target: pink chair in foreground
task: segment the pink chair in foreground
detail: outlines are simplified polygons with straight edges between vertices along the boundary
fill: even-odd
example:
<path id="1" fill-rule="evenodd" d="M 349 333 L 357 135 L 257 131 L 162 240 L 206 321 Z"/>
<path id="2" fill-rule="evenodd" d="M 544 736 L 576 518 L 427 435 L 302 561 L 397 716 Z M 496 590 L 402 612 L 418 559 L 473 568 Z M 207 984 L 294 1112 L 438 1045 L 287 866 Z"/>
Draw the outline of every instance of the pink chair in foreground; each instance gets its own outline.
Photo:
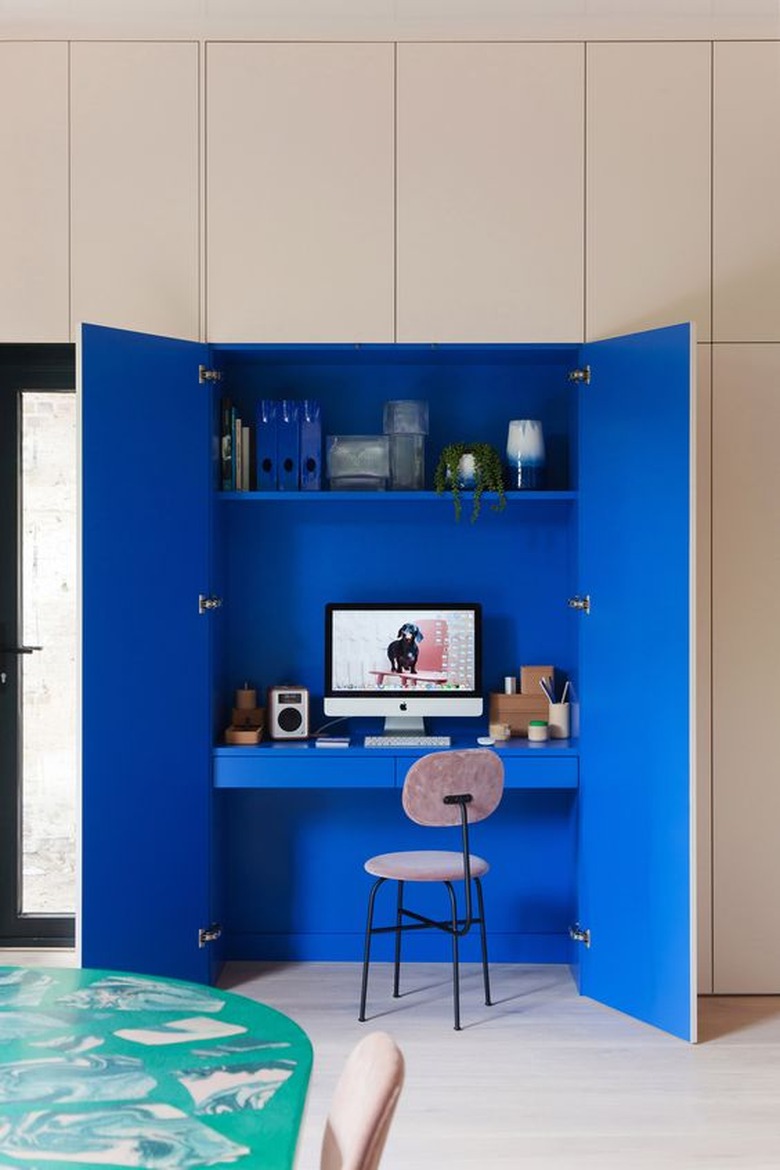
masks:
<path id="1" fill-rule="evenodd" d="M 374 1032 L 364 1037 L 352 1050 L 337 1085 L 326 1124 L 322 1146 L 320 1170 L 377 1170 L 404 1080 L 404 1060 L 401 1051 L 386 1032 Z"/>

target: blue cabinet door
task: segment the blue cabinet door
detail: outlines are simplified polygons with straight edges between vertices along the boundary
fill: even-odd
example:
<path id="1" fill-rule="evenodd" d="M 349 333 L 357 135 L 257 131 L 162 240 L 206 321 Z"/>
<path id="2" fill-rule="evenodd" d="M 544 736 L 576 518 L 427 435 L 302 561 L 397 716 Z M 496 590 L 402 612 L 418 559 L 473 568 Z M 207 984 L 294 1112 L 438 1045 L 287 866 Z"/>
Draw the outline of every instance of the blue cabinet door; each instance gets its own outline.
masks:
<path id="1" fill-rule="evenodd" d="M 681 325 L 583 346 L 580 363 L 591 365 L 591 383 L 580 387 L 580 594 L 590 596 L 590 612 L 581 614 L 581 717 L 580 926 L 590 931 L 590 948 L 579 948 L 581 993 L 684 1038 L 695 1039 L 692 823 L 693 819 L 692 576 L 691 374 L 693 341 L 690 326 Z"/>
<path id="2" fill-rule="evenodd" d="M 210 922 L 210 836 L 211 830 L 209 616 L 199 614 L 198 595 L 210 591 L 211 411 L 209 386 L 199 385 L 198 364 L 207 362 L 207 346 L 87 325 L 82 334 L 83 500 L 83 706 L 82 960 L 86 966 L 123 969 L 206 981 L 209 974 L 209 951 L 198 946 L 198 930 Z"/>

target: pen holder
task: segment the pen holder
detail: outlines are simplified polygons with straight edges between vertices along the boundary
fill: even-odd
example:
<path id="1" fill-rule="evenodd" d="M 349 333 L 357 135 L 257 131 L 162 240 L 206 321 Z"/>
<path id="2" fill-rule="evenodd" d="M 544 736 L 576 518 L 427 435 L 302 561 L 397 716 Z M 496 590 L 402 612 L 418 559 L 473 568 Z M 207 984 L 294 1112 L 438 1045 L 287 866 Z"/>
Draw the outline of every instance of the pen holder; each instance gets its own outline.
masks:
<path id="1" fill-rule="evenodd" d="M 570 732 L 570 704 L 568 703 L 549 703 L 548 724 L 550 738 L 559 739 L 569 738 Z"/>

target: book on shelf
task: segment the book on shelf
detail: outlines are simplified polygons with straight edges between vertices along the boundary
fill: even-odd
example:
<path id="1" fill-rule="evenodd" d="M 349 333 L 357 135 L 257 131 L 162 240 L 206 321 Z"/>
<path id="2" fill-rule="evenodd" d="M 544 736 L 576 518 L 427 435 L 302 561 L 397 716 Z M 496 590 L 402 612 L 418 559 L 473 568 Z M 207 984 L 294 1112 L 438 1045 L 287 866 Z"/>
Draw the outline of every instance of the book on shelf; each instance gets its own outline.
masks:
<path id="1" fill-rule="evenodd" d="M 253 442 L 252 427 L 243 421 L 235 406 L 229 398 L 223 398 L 221 402 L 220 415 L 220 482 L 223 491 L 250 491 L 252 484 L 252 460 Z"/>
<path id="2" fill-rule="evenodd" d="M 243 467 L 243 451 L 242 444 L 243 436 L 240 418 L 236 416 L 233 421 L 233 440 L 235 457 L 234 462 L 235 472 L 233 490 L 242 490 Z"/>
<path id="3" fill-rule="evenodd" d="M 240 487 L 242 491 L 251 491 L 251 429 L 249 425 L 241 422 L 241 449 L 242 455 Z"/>
<path id="4" fill-rule="evenodd" d="M 232 417 L 233 413 L 233 404 L 229 398 L 221 398 L 220 444 L 220 455 L 221 487 L 223 491 L 230 491 L 234 482 L 234 461 Z"/>

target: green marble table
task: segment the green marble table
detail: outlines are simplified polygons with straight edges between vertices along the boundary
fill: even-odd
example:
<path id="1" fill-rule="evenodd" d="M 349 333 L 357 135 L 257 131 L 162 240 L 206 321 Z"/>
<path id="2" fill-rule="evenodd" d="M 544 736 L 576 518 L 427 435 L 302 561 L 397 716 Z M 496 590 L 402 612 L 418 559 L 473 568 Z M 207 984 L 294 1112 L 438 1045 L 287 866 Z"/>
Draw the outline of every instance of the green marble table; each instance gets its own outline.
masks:
<path id="1" fill-rule="evenodd" d="M 0 967 L 0 1165 L 36 1170 L 69 1170 L 73 1167 L 134 1167 L 149 1170 L 215 1166 L 291 1170 L 312 1063 L 311 1042 L 299 1026 L 276 1010 L 236 994 L 193 983 L 100 970 Z"/>

